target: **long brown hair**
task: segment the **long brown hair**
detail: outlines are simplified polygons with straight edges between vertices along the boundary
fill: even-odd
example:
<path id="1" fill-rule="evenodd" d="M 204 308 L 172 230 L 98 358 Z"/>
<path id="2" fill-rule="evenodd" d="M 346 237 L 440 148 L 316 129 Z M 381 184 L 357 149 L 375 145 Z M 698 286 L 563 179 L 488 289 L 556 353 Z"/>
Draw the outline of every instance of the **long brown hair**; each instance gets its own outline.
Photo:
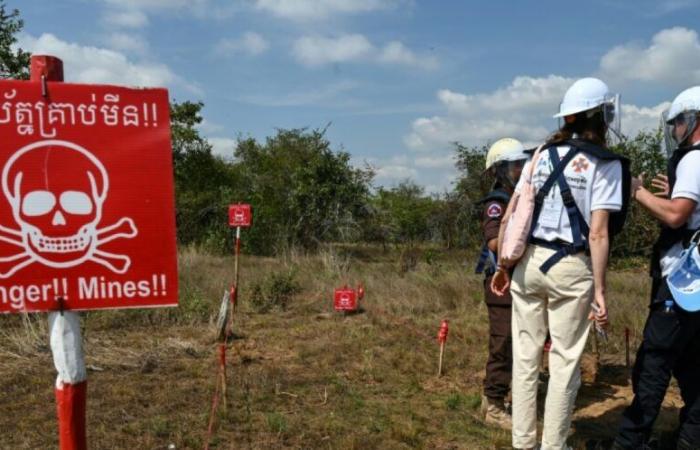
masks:
<path id="1" fill-rule="evenodd" d="M 571 139 L 576 134 L 579 138 L 604 147 L 606 146 L 606 137 L 607 127 L 605 123 L 602 110 L 596 112 L 588 118 L 587 111 L 573 115 L 574 120 L 569 122 L 565 121 L 563 126 L 549 137 L 547 144 L 558 143 Z"/>

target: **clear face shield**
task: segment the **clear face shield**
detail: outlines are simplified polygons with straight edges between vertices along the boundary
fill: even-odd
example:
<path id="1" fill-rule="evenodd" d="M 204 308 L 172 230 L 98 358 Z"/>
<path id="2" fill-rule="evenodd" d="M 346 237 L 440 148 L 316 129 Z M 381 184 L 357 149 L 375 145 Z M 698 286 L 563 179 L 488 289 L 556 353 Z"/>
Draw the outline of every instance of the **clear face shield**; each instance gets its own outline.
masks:
<path id="1" fill-rule="evenodd" d="M 605 102 L 602 106 L 604 120 L 607 126 L 608 134 L 607 136 L 609 144 L 614 145 L 621 143 L 624 139 L 621 127 L 621 120 L 622 112 L 619 94 L 615 94 L 605 101 Z"/>
<path id="2" fill-rule="evenodd" d="M 517 185 L 524 166 L 526 161 L 525 159 L 518 159 L 520 160 L 506 161 L 501 161 L 496 166 L 496 177 L 499 182 L 513 188 Z"/>
<path id="3" fill-rule="evenodd" d="M 672 119 L 668 119 L 668 109 L 662 113 L 662 123 L 664 134 L 663 145 L 666 151 L 669 156 L 678 148 L 684 145 L 693 144 L 686 142 L 695 130 L 698 124 L 698 111 L 685 111 L 677 115 Z"/>

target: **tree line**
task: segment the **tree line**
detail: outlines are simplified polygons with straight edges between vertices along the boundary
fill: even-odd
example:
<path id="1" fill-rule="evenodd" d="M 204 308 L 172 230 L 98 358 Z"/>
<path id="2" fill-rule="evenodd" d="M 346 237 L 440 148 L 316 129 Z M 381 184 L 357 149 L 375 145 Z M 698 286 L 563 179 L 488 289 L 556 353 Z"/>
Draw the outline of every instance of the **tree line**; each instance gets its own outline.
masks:
<path id="1" fill-rule="evenodd" d="M 459 177 L 450 190 L 440 194 L 430 194 L 412 180 L 406 180 L 393 187 L 374 186 L 373 167 L 353 167 L 348 152 L 333 149 L 324 129 L 281 129 L 263 142 L 250 138 L 240 138 L 233 150 L 233 158 L 226 159 L 212 153 L 212 146 L 198 132 L 196 126 L 201 120 L 202 103 L 185 102 L 172 104 L 173 153 L 175 169 L 178 234 L 181 243 L 199 245 L 217 252 L 229 252 L 232 235 L 226 224 L 226 212 L 229 204 L 236 201 L 250 203 L 254 211 L 254 226 L 247 233 L 245 240 L 248 251 L 258 254 L 276 254 L 292 248 L 311 250 L 326 242 L 372 243 L 377 245 L 410 247 L 426 243 L 446 248 L 475 248 L 481 244 L 480 229 L 481 207 L 479 202 L 489 190 L 493 181 L 482 174 L 488 145 L 469 148 L 458 143 L 453 144 Z M 650 216 L 632 205 L 628 218 L 627 229 L 613 241 L 613 253 L 618 256 L 643 256 L 650 252 L 657 224 Z M 654 174 L 665 170 L 666 159 L 660 148 L 660 133 L 643 132 L 613 148 L 631 159 L 633 173 L 644 172 Z"/>

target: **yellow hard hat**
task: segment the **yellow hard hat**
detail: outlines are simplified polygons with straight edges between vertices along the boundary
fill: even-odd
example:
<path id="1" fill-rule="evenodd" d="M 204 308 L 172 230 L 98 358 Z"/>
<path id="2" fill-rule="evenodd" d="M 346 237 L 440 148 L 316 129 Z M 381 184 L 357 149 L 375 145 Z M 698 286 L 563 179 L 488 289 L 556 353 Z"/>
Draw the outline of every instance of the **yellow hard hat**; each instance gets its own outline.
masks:
<path id="1" fill-rule="evenodd" d="M 525 153 L 525 149 L 521 142 L 512 138 L 502 138 L 491 145 L 486 156 L 485 170 L 488 170 L 496 164 L 496 163 L 504 161 L 515 161 L 528 159 L 529 156 Z"/>

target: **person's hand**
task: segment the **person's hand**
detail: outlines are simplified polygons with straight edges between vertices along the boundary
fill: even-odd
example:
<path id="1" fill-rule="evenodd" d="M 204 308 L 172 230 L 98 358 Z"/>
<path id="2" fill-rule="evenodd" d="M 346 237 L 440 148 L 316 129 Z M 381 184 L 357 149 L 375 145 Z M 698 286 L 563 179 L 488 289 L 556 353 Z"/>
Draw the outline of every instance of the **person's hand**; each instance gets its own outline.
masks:
<path id="1" fill-rule="evenodd" d="M 668 198 L 670 194 L 670 187 L 668 179 L 666 175 L 659 173 L 655 177 L 651 182 L 651 186 L 659 190 L 653 193 L 656 197 Z"/>
<path id="2" fill-rule="evenodd" d="M 593 309 L 589 315 L 589 320 L 595 320 L 598 328 L 605 330 L 609 323 L 608 319 L 608 315 L 605 298 L 604 294 L 598 293 L 594 295 L 594 301 L 592 306 L 592 310 Z"/>
<path id="3" fill-rule="evenodd" d="M 510 276 L 507 270 L 503 268 L 499 268 L 492 277 L 490 286 L 493 293 L 500 297 L 504 296 L 508 290 L 510 285 Z"/>
<path id="4" fill-rule="evenodd" d="M 630 192 L 632 199 L 636 198 L 636 194 L 637 190 L 643 188 L 644 184 L 645 177 L 645 173 L 641 173 L 639 176 L 631 178 L 631 183 Z"/>

